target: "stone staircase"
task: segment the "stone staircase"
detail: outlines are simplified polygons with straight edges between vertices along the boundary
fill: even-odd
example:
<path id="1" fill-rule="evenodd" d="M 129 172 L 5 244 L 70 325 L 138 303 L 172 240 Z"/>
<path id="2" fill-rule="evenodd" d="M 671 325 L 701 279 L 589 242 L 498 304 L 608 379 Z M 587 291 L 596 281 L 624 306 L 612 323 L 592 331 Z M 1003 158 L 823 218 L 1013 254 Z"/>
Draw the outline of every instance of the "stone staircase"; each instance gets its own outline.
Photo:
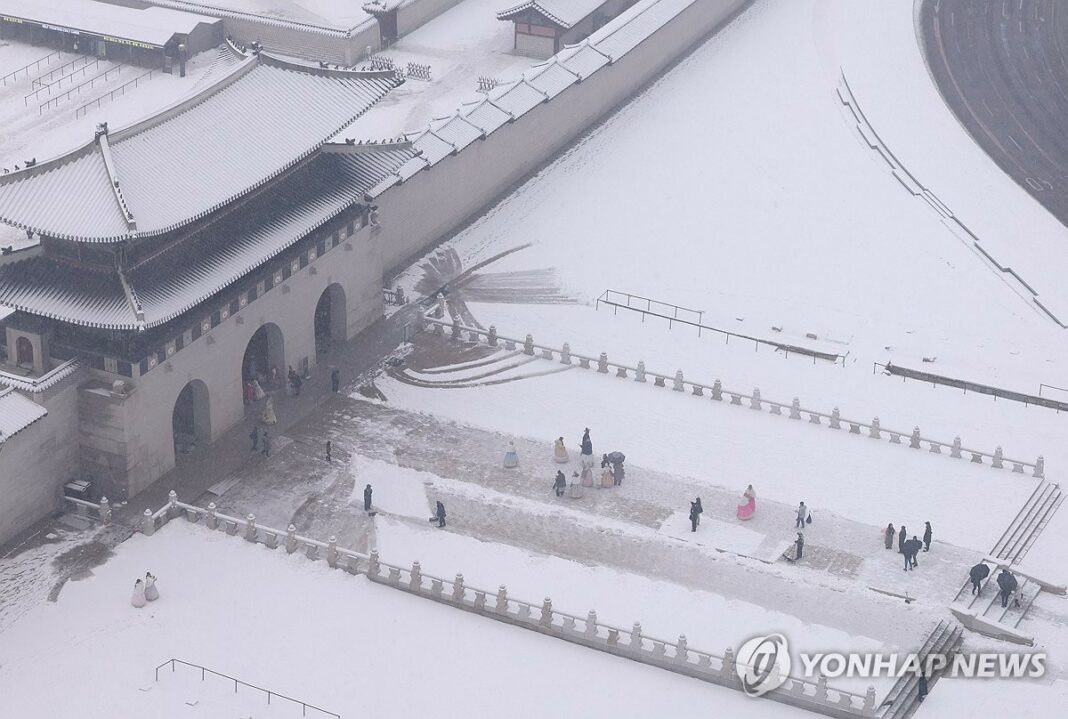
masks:
<path id="1" fill-rule="evenodd" d="M 1033 644 L 1033 639 L 1019 631 L 1019 625 L 1042 589 L 1063 594 L 1066 588 L 1055 586 L 1013 570 L 1022 560 L 1064 500 L 1058 484 L 1042 481 L 1037 487 L 991 551 L 982 561 L 990 570 L 978 593 L 972 593 L 970 580 L 965 580 L 950 606 L 951 612 L 968 628 L 988 636 L 1027 645 Z M 1006 607 L 1001 607 L 996 577 L 1002 568 L 1012 570 L 1018 582 L 1020 597 L 1018 606 L 1012 598 Z"/>
<path id="2" fill-rule="evenodd" d="M 918 677 L 913 673 L 907 673 L 899 678 L 875 714 L 882 719 L 906 719 L 914 714 L 920 705 L 918 698 Z M 953 655 L 958 651 L 963 641 L 963 627 L 949 622 L 941 621 L 928 636 L 918 653 L 922 663 L 931 654 Z M 944 672 L 938 669 L 928 680 L 929 692 Z"/>

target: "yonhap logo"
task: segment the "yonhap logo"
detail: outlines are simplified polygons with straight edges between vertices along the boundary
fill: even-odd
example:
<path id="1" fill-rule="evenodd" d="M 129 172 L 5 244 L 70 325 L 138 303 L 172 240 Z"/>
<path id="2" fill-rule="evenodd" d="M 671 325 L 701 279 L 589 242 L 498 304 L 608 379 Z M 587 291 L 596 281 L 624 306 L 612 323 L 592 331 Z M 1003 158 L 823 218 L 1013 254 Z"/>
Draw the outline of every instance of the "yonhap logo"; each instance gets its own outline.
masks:
<path id="1" fill-rule="evenodd" d="M 780 634 L 770 634 L 752 638 L 744 643 L 738 650 L 736 657 L 736 671 L 741 681 L 743 689 L 747 695 L 757 697 L 782 686 L 788 678 L 791 666 L 791 661 L 786 638 Z"/>

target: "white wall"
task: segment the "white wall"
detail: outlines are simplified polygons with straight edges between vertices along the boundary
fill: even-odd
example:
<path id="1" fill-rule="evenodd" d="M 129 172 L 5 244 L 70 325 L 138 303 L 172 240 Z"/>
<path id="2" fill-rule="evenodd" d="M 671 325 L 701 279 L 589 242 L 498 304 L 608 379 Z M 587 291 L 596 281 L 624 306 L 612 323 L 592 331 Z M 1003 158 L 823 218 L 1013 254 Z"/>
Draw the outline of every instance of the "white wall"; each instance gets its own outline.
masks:
<path id="1" fill-rule="evenodd" d="M 22 531 L 61 508 L 63 485 L 78 473 L 77 383 L 67 380 L 66 384 L 44 402 L 49 414 L 4 442 L 0 454 L 0 546 L 9 541 Z"/>
<path id="2" fill-rule="evenodd" d="M 397 9 L 398 36 L 402 37 L 410 33 L 443 12 L 459 4 L 462 0 L 409 0 Z"/>
<path id="3" fill-rule="evenodd" d="M 641 88 L 681 58 L 750 0 L 698 0 L 626 55 L 509 124 L 401 184 L 385 191 L 378 199 L 383 230 L 380 238 L 384 265 L 390 273 L 402 268 L 408 261 L 444 239 L 577 139 L 599 120 L 632 97 Z"/>

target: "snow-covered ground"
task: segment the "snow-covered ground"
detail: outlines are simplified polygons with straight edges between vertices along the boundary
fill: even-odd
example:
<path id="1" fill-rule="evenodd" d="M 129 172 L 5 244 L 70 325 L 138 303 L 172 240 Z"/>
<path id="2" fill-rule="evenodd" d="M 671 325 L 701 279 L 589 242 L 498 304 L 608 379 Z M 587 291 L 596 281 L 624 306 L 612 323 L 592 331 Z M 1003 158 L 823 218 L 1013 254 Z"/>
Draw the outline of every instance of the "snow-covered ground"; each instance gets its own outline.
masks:
<path id="1" fill-rule="evenodd" d="M 430 65 L 431 81 L 411 79 L 385 97 L 342 134 L 363 139 L 380 139 L 424 130 L 430 120 L 455 113 L 463 102 L 482 97 L 476 92 L 479 77 L 495 78 L 502 81 L 516 78 L 534 62 L 531 58 L 513 54 L 513 25 L 496 19 L 495 12 L 501 8 L 500 0 L 464 0 L 406 36 L 379 54 L 392 59 L 402 71 L 409 62 Z"/>
<path id="2" fill-rule="evenodd" d="M 345 30 L 351 29 L 365 21 L 371 17 L 363 10 L 364 0 L 202 0 L 192 0 L 194 3 L 273 18 Z M 209 10 L 205 10 L 205 14 L 211 14 Z"/>
<path id="3" fill-rule="evenodd" d="M 401 717 L 429 711 L 444 717 L 632 716 L 657 710 L 676 716 L 703 716 L 711 706 L 739 717 L 802 717 L 801 711 L 748 698 L 741 694 L 508 626 L 370 583 L 297 555 L 289 556 L 178 520 L 150 538 L 138 535 L 120 546 L 114 557 L 84 580 L 67 584 L 56 603 L 39 606 L 4 631 L 0 647 L 0 687 L 5 713 L 14 716 L 76 716 L 91 719 L 125 716 L 181 717 L 200 716 L 300 716 L 301 709 L 274 699 L 269 709 L 264 695 L 244 687 L 235 695 L 227 681 L 187 667 L 165 668 L 155 682 L 154 668 L 175 657 L 345 716 Z M 133 581 L 149 569 L 159 578 L 160 600 L 136 610 L 129 603 Z"/>

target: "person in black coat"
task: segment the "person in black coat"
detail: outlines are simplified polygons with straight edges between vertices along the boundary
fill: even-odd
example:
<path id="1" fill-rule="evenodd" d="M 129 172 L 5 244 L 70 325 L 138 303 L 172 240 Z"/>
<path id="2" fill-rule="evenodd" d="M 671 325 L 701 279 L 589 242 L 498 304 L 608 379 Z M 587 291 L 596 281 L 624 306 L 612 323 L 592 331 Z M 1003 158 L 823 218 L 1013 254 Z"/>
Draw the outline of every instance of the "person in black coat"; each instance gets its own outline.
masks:
<path id="1" fill-rule="evenodd" d="M 898 543 L 899 553 L 904 554 L 904 548 L 907 537 L 906 527 L 903 525 L 901 525 L 898 536 Z"/>
<path id="2" fill-rule="evenodd" d="M 923 702 L 928 693 L 928 679 L 921 671 L 918 675 L 917 696 L 917 701 L 921 703 Z"/>
<path id="3" fill-rule="evenodd" d="M 700 513 L 697 506 L 696 502 L 691 502 L 691 506 L 690 510 L 689 517 L 691 524 L 691 531 L 696 532 L 697 525 L 699 520 L 699 515 Z"/>
<path id="4" fill-rule="evenodd" d="M 340 383 L 340 374 L 338 368 L 335 366 L 331 368 L 331 384 L 332 392 L 336 393 L 339 391 Z"/>
<path id="5" fill-rule="evenodd" d="M 797 539 L 795 540 L 795 544 L 796 552 L 795 561 L 799 561 L 802 557 L 803 553 L 804 542 L 804 538 L 803 533 L 799 532 L 797 534 Z"/>
<path id="6" fill-rule="evenodd" d="M 976 594 L 981 593 L 981 583 L 989 574 L 989 568 L 986 564 L 981 562 L 970 569 L 969 573 L 969 577 L 972 584 L 972 594 Z"/>
<path id="7" fill-rule="evenodd" d="M 446 526 L 446 511 L 444 506 L 441 501 L 436 501 L 436 518 L 438 522 L 438 527 L 441 528 Z"/>
<path id="8" fill-rule="evenodd" d="M 252 444 L 250 451 L 254 452 L 258 450 L 259 438 L 259 430 L 258 426 L 254 426 L 249 436 L 251 440 Z"/>
<path id="9" fill-rule="evenodd" d="M 1007 569 L 1002 569 L 997 578 L 997 582 L 1000 589 L 1001 604 L 1002 608 L 1007 607 L 1008 600 L 1012 593 L 1016 591 L 1018 583 L 1014 575 Z"/>
<path id="10" fill-rule="evenodd" d="M 697 516 L 697 523 L 700 524 L 700 515 L 703 514 L 703 508 L 702 503 L 700 497 L 696 497 L 695 501 L 690 504 L 696 508 Z"/>
<path id="11" fill-rule="evenodd" d="M 364 507 L 365 511 L 370 511 L 372 504 L 372 494 L 373 492 L 371 484 L 367 484 L 363 493 L 364 497 Z"/>
<path id="12" fill-rule="evenodd" d="M 590 436 L 590 432 L 589 428 L 585 428 L 580 444 L 581 449 L 580 454 L 590 456 L 592 457 L 593 450 L 592 447 L 592 442 Z"/>
<path id="13" fill-rule="evenodd" d="M 918 538 L 914 536 L 911 540 L 906 541 L 904 546 L 905 566 L 906 571 L 910 568 L 917 568 L 917 556 L 923 545 Z"/>
<path id="14" fill-rule="evenodd" d="M 567 486 L 566 478 L 562 471 L 558 471 L 556 475 L 553 487 L 555 491 L 555 497 L 563 497 Z"/>
<path id="15" fill-rule="evenodd" d="M 925 528 L 923 536 L 923 542 L 924 546 L 923 551 L 925 552 L 929 551 L 930 546 L 932 539 L 932 530 L 931 525 L 928 520 L 925 524 Z"/>

